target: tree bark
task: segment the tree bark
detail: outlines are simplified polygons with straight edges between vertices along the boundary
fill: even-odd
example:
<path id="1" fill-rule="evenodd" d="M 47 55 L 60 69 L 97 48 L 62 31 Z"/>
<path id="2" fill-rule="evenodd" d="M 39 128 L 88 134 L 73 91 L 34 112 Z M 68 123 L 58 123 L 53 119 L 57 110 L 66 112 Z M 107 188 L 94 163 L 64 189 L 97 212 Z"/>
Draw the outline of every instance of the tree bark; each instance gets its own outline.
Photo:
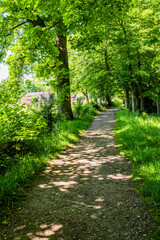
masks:
<path id="1" fill-rule="evenodd" d="M 160 115 L 160 93 L 158 93 L 157 96 L 157 115 Z"/>
<path id="2" fill-rule="evenodd" d="M 132 90 L 132 112 L 135 112 L 136 110 L 136 99 L 134 90 Z"/>
<path id="3" fill-rule="evenodd" d="M 56 76 L 57 85 L 58 87 L 57 92 L 58 98 L 60 102 L 61 106 L 61 111 L 66 115 L 68 119 L 73 120 L 73 115 L 71 107 L 70 87 L 69 66 L 68 61 L 67 42 L 67 36 L 65 36 L 62 34 L 58 34 L 56 40 L 56 46 L 57 46 L 59 50 L 59 53 L 58 60 L 62 63 L 58 66 L 59 70 Z"/>
<path id="4" fill-rule="evenodd" d="M 139 94 L 140 96 L 139 91 L 137 84 L 135 84 L 135 89 L 134 93 L 135 99 L 135 108 L 136 112 L 138 110 L 140 110 L 140 99 Z"/>
<path id="5" fill-rule="evenodd" d="M 144 98 L 142 97 L 140 97 L 140 107 L 141 113 L 144 109 Z"/>
<path id="6" fill-rule="evenodd" d="M 105 46 L 105 53 L 104 51 L 105 61 L 106 69 L 109 75 L 109 79 L 111 79 L 112 75 L 109 64 L 108 57 L 108 50 L 107 45 L 107 41 L 106 39 Z M 109 104 L 107 104 L 110 108 L 112 105 L 111 96 L 108 92 L 106 95 L 106 102 Z M 108 87 L 107 86 L 107 91 L 110 92 L 111 88 L 111 81 L 112 80 L 108 81 L 107 85 Z M 110 89 L 109 87 L 110 85 Z"/>
<path id="7" fill-rule="evenodd" d="M 127 88 L 125 91 L 124 89 L 125 99 L 125 106 L 128 110 L 129 108 L 129 90 Z"/>
<path id="8" fill-rule="evenodd" d="M 139 98 L 139 104 L 138 109 L 142 112 L 144 109 L 144 99 L 142 95 L 143 91 L 144 91 L 142 82 L 142 78 L 141 74 L 139 73 L 138 80 L 138 84 Z M 138 66 L 139 72 L 141 71 L 141 60 L 139 50 L 138 52 Z"/>
<path id="9" fill-rule="evenodd" d="M 108 107 L 111 107 L 112 105 L 111 97 L 108 93 L 106 96 L 106 99 Z"/>

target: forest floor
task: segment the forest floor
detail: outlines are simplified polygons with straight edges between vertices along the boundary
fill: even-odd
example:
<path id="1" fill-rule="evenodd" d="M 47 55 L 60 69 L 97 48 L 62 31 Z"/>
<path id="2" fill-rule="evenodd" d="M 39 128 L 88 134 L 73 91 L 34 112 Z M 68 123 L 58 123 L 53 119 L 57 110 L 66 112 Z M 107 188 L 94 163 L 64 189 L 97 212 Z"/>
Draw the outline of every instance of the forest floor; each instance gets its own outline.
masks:
<path id="1" fill-rule="evenodd" d="M 45 170 L 37 177 L 32 186 L 28 191 L 28 195 L 18 208 L 13 210 L 11 214 L 4 220 L 0 223 L 0 240 L 63 240 L 134 240 L 152 240 L 151 236 L 154 226 L 154 222 L 148 206 L 141 200 L 131 175 L 132 168 L 132 164 L 123 157 L 119 155 L 116 143 L 113 138 L 113 129 L 115 125 L 115 113 L 118 109 L 111 109 L 102 112 L 95 117 L 91 125 L 76 144 L 70 147 L 57 158 L 50 161 Z"/>

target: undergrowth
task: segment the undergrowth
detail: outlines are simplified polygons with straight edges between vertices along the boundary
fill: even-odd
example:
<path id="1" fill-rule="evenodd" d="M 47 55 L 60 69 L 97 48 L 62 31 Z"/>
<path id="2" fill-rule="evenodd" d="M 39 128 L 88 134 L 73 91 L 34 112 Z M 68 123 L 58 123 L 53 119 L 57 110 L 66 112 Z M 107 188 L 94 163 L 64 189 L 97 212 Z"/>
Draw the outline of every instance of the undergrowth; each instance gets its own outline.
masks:
<path id="1" fill-rule="evenodd" d="M 59 121 L 55 123 L 53 131 L 47 134 L 42 133 L 39 137 L 36 142 L 34 141 L 30 147 L 30 152 L 21 157 L 17 163 L 12 165 L 7 171 L 0 175 L 0 205 L 9 205 L 19 198 L 24 195 L 26 186 L 30 185 L 31 180 L 35 177 L 37 173 L 43 169 L 48 161 L 61 151 L 66 148 L 70 144 L 72 144 L 77 141 L 79 137 L 86 129 L 89 125 L 93 117 L 93 116 L 97 114 L 97 110 L 92 111 L 85 115 L 78 118 L 73 121 Z"/>

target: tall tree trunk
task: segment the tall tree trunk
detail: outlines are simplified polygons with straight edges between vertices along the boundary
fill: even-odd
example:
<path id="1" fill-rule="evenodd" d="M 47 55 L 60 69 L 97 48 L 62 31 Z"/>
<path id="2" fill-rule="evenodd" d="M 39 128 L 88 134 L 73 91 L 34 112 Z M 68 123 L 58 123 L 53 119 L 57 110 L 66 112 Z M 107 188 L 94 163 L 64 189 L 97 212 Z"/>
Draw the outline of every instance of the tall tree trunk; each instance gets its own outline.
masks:
<path id="1" fill-rule="evenodd" d="M 140 99 L 139 94 L 140 96 L 138 86 L 136 82 L 135 84 L 135 89 L 134 93 L 135 99 L 135 104 L 136 110 L 140 110 Z"/>
<path id="2" fill-rule="evenodd" d="M 137 110 L 136 107 L 136 98 L 134 90 L 132 90 L 132 95 L 131 93 L 132 97 L 132 112 L 135 112 Z"/>
<path id="3" fill-rule="evenodd" d="M 108 50 L 107 45 L 107 41 L 106 39 L 105 46 L 105 50 L 104 55 L 105 59 L 104 59 L 105 61 L 106 69 L 109 75 L 110 82 L 109 80 L 107 83 L 107 91 L 110 92 L 111 92 L 111 85 L 112 87 L 111 80 L 112 74 L 110 68 L 108 58 Z M 109 107 L 113 106 L 112 105 L 111 96 L 108 92 L 106 96 L 106 100 L 107 102 Z"/>
<path id="4" fill-rule="evenodd" d="M 67 117 L 72 120 L 73 119 L 73 115 L 71 107 L 70 87 L 69 66 L 68 61 L 67 42 L 67 36 L 65 36 L 62 34 L 58 34 L 56 40 L 56 44 L 59 50 L 59 54 L 58 59 L 61 63 L 59 66 L 59 71 L 57 75 L 56 74 L 56 79 L 58 87 L 57 92 L 58 97 L 60 100 L 61 107 L 62 113 L 66 114 Z"/>
<path id="5" fill-rule="evenodd" d="M 157 94 L 157 115 L 160 115 L 160 91 L 158 91 Z M 154 76 L 155 82 L 155 87 L 159 89 L 160 87 L 159 88 L 159 83 L 158 78 L 156 72 L 155 74 L 155 78 Z"/>
<path id="6" fill-rule="evenodd" d="M 160 93 L 157 93 L 157 115 L 160 115 Z"/>
<path id="7" fill-rule="evenodd" d="M 111 97 L 108 93 L 106 96 L 106 99 L 108 107 L 111 107 L 112 105 Z"/>
<path id="8" fill-rule="evenodd" d="M 131 94 L 132 98 L 132 112 L 136 112 L 135 111 L 134 105 L 135 107 L 134 102 L 134 96 L 133 89 Z"/>
<path id="9" fill-rule="evenodd" d="M 140 111 L 142 112 L 144 109 L 144 99 L 141 95 L 140 100 Z"/>
<path id="10" fill-rule="evenodd" d="M 138 66 L 139 72 L 138 81 L 138 85 L 139 97 L 138 95 L 139 99 L 139 104 L 138 109 L 142 112 L 144 109 L 144 99 L 142 95 L 143 91 L 144 91 L 142 81 L 142 77 L 140 72 L 141 70 L 141 60 L 139 51 L 137 51 L 138 53 L 137 57 L 138 55 Z"/>
<path id="11" fill-rule="evenodd" d="M 124 90 L 125 100 L 125 106 L 128 110 L 129 108 L 129 90 L 127 89 Z"/>

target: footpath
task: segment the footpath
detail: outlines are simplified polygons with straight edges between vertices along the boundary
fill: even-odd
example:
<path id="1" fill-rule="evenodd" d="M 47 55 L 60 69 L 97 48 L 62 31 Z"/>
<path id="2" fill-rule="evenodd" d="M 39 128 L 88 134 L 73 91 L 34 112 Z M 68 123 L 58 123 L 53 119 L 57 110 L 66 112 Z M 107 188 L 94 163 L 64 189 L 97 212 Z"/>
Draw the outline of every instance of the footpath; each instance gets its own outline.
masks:
<path id="1" fill-rule="evenodd" d="M 113 129 L 115 125 L 115 113 L 118 109 L 111 109 L 102 112 L 95 117 L 91 125 L 76 144 L 70 147 L 57 158 L 52 160 L 46 168 L 34 182 L 32 187 L 28 191 L 28 195 L 25 200 L 17 210 L 14 210 L 10 217 L 6 220 L 6 224 L 0 224 L 0 240 L 96 240 L 152 240 L 151 236 L 153 225 L 152 217 L 149 212 L 148 206 L 142 202 L 131 177 L 132 164 L 121 156 L 119 155 L 116 143 L 113 137 Z"/>

